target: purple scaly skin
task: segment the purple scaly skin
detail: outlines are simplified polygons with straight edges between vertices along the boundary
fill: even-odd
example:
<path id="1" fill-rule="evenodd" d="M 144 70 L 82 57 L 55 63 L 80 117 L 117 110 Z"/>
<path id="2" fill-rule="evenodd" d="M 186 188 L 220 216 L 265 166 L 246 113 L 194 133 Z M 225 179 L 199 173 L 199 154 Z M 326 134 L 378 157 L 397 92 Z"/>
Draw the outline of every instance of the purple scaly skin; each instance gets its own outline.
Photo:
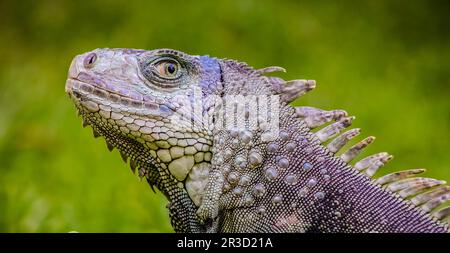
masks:
<path id="1" fill-rule="evenodd" d="M 280 78 L 263 76 L 267 73 L 285 70 L 279 67 L 272 67 L 256 70 L 243 63 L 204 56 L 193 56 L 170 49 L 160 49 L 151 51 L 127 49 L 97 49 L 75 57 L 70 67 L 66 89 L 82 117 L 84 126 L 91 125 L 95 136 L 104 136 L 108 149 L 118 148 L 125 162 L 129 161 L 132 171 L 145 178 L 152 187 L 156 186 L 169 200 L 169 213 L 174 231 L 180 232 L 447 232 L 450 208 L 440 208 L 441 204 L 450 199 L 450 189 L 443 181 L 415 176 L 424 169 L 405 170 L 374 179 L 373 174 L 393 157 L 384 151 L 352 163 L 359 153 L 376 138 L 369 136 L 346 150 L 345 144 L 360 133 L 360 129 L 346 130 L 354 119 L 341 110 L 328 111 L 306 106 L 294 108 L 288 103 L 316 87 L 313 80 L 299 80 L 285 81 Z M 266 120 L 260 114 L 268 109 L 277 112 L 278 129 L 275 134 Z M 233 105 L 233 113 L 220 116 L 221 108 Z M 173 121 L 176 115 L 189 115 L 185 121 Z M 252 105 L 245 97 L 258 97 Z"/>

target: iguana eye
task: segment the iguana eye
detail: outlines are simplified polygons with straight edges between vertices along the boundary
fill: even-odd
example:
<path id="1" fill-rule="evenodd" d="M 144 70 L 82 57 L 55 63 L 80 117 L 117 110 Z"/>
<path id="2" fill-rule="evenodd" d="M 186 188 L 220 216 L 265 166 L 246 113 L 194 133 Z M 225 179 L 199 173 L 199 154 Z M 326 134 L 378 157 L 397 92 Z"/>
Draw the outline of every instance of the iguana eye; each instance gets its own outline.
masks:
<path id="1" fill-rule="evenodd" d="M 180 57 L 176 55 L 166 54 L 161 55 L 144 55 L 142 58 L 138 59 L 139 63 L 139 67 L 142 74 L 148 82 L 147 81 L 147 85 L 170 89 L 175 88 L 184 88 L 188 86 L 191 81 L 191 77 L 196 73 L 191 63 Z"/>
<path id="2" fill-rule="evenodd" d="M 162 78 L 167 79 L 175 79 L 179 77 L 179 63 L 174 60 L 170 59 L 163 59 L 154 63 L 154 70 L 155 74 Z"/>

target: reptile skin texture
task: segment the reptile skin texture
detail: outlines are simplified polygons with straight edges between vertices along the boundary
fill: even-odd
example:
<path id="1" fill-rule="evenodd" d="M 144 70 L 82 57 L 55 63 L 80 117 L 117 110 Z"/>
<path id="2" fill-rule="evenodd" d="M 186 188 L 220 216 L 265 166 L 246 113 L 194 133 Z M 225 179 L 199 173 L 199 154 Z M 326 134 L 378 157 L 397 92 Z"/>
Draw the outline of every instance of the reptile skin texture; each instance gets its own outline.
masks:
<path id="1" fill-rule="evenodd" d="M 97 49 L 75 57 L 70 67 L 66 87 L 66 91 L 83 119 L 83 126 L 91 125 L 95 137 L 103 136 L 109 150 L 118 149 L 124 161 L 130 164 L 132 171 L 162 192 L 169 201 L 168 208 L 173 228 L 177 232 L 293 232 L 366 233 L 448 232 L 449 207 L 442 207 L 450 197 L 450 189 L 444 181 L 417 176 L 425 169 L 410 169 L 375 178 L 375 173 L 393 157 L 384 151 L 364 158 L 357 158 L 358 154 L 376 138 L 370 136 L 350 147 L 345 144 L 360 134 L 360 129 L 349 129 L 354 118 L 342 110 L 324 110 L 306 106 L 292 107 L 289 103 L 313 89 L 316 85 L 314 80 L 285 80 L 264 74 L 285 70 L 279 66 L 255 69 L 241 62 L 204 56 L 194 56 L 170 49 L 145 50 L 127 49 Z"/>

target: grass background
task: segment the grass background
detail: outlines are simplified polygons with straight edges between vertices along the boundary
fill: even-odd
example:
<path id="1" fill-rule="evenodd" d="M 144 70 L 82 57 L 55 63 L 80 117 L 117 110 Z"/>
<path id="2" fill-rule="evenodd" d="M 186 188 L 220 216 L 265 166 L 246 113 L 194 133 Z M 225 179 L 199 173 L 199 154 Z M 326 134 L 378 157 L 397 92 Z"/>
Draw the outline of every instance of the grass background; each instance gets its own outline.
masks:
<path id="1" fill-rule="evenodd" d="M 314 92 L 296 101 L 296 105 L 309 105 L 328 109 L 342 108 L 357 116 L 354 126 L 362 128 L 365 135 L 375 135 L 378 139 L 364 154 L 387 150 L 396 157 L 384 171 L 420 167 L 429 167 L 428 176 L 450 180 L 450 132 L 450 34 L 449 5 L 444 2 L 430 1 L 204 1 L 46 1 L 0 1 L 0 232 L 65 232 L 74 230 L 82 232 L 171 232 L 163 194 L 154 194 L 146 183 L 138 180 L 121 160 L 117 151 L 109 154 L 102 139 L 94 139 L 89 128 L 82 129 L 74 107 L 63 91 L 69 62 L 74 55 L 100 47 L 126 47 L 151 49 L 165 47 L 178 49 L 188 53 L 238 59 L 257 67 L 276 65 L 285 67 L 288 71 L 282 78 L 304 78 L 317 80 L 318 86 Z"/>

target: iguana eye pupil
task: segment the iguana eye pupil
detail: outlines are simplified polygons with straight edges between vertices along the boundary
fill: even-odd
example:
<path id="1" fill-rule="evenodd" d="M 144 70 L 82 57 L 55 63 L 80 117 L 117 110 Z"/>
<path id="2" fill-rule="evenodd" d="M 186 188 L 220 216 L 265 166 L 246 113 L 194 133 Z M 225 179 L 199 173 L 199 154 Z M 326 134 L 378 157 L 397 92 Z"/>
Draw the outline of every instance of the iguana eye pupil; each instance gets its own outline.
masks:
<path id="1" fill-rule="evenodd" d="M 173 74 L 176 72 L 176 66 L 174 64 L 170 63 L 168 63 L 166 68 L 168 73 Z"/>

